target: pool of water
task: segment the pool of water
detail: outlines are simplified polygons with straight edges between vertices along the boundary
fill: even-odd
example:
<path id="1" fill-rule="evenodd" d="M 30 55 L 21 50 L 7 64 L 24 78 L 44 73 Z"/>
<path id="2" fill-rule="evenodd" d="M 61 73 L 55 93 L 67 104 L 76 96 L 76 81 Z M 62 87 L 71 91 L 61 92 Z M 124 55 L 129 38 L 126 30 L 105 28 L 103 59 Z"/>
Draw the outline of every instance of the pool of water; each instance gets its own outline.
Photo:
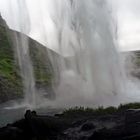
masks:
<path id="1" fill-rule="evenodd" d="M 12 123 L 25 117 L 24 116 L 24 115 L 27 109 L 29 109 L 23 104 L 19 104 L 16 100 L 16 104 L 15 101 L 10 101 L 5 103 L 4 103 L 0 105 L 0 127 L 2 127 L 8 124 L 8 123 Z M 36 114 L 45 115 L 53 115 L 57 113 L 61 113 L 63 109 L 58 109 L 52 108 L 49 106 L 45 106 L 47 107 L 42 107 L 34 110 L 38 113 Z"/>

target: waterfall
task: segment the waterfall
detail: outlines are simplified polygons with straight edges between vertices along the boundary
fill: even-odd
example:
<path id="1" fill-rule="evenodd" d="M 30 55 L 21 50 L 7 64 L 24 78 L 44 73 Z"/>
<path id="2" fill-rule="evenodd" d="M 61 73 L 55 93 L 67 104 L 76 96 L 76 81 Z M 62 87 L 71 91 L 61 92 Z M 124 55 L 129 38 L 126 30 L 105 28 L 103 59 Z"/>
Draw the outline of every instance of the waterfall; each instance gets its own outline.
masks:
<path id="1" fill-rule="evenodd" d="M 117 100 L 119 94 L 123 94 L 124 89 L 123 88 L 123 72 L 120 61 L 119 53 L 117 49 L 117 44 L 115 40 L 115 32 L 110 11 L 108 5 L 106 1 L 98 0 L 74 0 L 76 1 L 68 0 L 64 0 L 58 1 L 54 0 L 49 1 L 41 1 L 37 4 L 40 7 L 36 9 L 41 17 L 37 24 L 41 26 L 39 30 L 36 30 L 33 17 L 33 14 L 30 14 L 31 24 L 31 29 L 30 36 L 37 39 L 36 37 L 37 31 L 39 31 L 40 36 L 45 39 L 43 43 L 48 45 L 46 46 L 56 51 L 65 58 L 58 61 L 59 71 L 56 75 L 60 77 L 59 84 L 55 87 L 56 99 L 54 103 L 61 106 L 90 105 L 108 105 L 115 104 L 115 100 Z M 55 70 L 55 64 L 54 67 Z"/>
<path id="2" fill-rule="evenodd" d="M 23 86 L 24 99 L 25 105 L 31 108 L 35 108 L 36 106 L 36 94 L 35 81 L 33 69 L 32 62 L 30 57 L 29 46 L 29 42 L 28 37 L 23 34 L 19 34 L 18 32 L 11 32 L 11 34 L 14 46 L 15 54 L 15 56 L 19 65 L 21 75 Z M 17 9 L 13 8 L 14 4 L 14 1 L 10 1 L 10 12 L 13 18 L 12 23 L 14 25 L 19 28 L 19 31 L 26 33 L 28 32 L 30 24 L 28 18 L 28 13 L 26 13 L 27 7 L 26 9 L 26 5 L 24 1 L 16 1 L 17 7 Z M 14 17 L 16 17 L 17 13 L 16 13 L 18 10 L 18 19 Z M 24 23 L 24 20 L 26 20 L 26 23 Z"/>
<path id="3" fill-rule="evenodd" d="M 42 104 L 45 104 L 55 106 L 68 106 L 83 105 L 87 106 L 100 105 L 115 105 L 120 103 L 120 95 L 122 95 L 124 91 L 124 74 L 122 66 L 120 60 L 119 52 L 117 49 L 117 44 L 115 38 L 115 31 L 111 13 L 108 4 L 106 0 L 35 0 L 29 0 L 23 1 L 15 0 L 10 2 L 10 11 L 13 17 L 14 24 L 12 24 L 13 28 L 18 30 L 37 40 L 47 47 L 57 52 L 62 57 L 58 60 L 54 62 L 53 56 L 49 54 L 50 59 L 52 63 L 53 69 L 55 73 L 54 81 L 59 80 L 57 85 L 53 85 L 56 96 L 56 99 L 52 101 L 46 100 L 47 101 L 42 100 Z M 29 54 L 28 47 L 28 40 L 21 36 L 20 40 L 17 39 L 20 44 L 20 46 L 17 42 L 17 47 L 18 59 L 21 70 L 22 77 L 25 90 L 25 99 L 32 104 L 35 104 L 36 100 L 37 100 L 36 95 L 35 81 L 32 64 Z M 15 4 L 17 6 L 12 6 Z"/>

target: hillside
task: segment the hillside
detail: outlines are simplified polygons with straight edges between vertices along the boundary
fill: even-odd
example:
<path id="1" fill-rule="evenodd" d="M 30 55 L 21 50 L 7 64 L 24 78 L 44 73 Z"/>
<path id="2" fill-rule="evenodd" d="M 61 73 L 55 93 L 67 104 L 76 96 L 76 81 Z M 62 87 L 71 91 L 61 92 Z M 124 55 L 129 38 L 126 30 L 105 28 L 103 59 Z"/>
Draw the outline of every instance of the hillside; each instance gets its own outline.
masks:
<path id="1" fill-rule="evenodd" d="M 19 98 L 23 97 L 23 92 L 22 81 L 20 75 L 20 70 L 18 66 L 17 61 L 15 58 L 14 52 L 14 48 L 13 46 L 15 39 L 13 36 L 15 34 L 18 36 L 22 35 L 29 39 L 29 41 L 30 55 L 33 62 L 34 71 L 36 80 L 36 86 L 39 88 L 37 89 L 43 88 L 43 90 L 45 90 L 51 94 L 47 96 L 50 96 L 53 92 L 51 87 L 51 83 L 53 78 L 53 71 L 51 63 L 49 59 L 48 54 L 53 56 L 55 58 L 53 59 L 58 59 L 60 56 L 54 52 L 48 49 L 34 40 L 30 38 L 25 35 L 18 32 L 12 30 L 8 28 L 5 21 L 0 17 L 0 103 L 5 101 L 17 98 Z"/>

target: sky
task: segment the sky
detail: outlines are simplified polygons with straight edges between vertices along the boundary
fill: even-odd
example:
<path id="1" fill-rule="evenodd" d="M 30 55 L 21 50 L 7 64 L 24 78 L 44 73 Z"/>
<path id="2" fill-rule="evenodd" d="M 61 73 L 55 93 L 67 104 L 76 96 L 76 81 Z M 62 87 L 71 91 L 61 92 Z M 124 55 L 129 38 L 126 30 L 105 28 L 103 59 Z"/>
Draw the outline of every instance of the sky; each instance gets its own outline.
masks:
<path id="1" fill-rule="evenodd" d="M 113 9 L 116 15 L 118 28 L 118 39 L 119 45 L 122 51 L 123 50 L 139 50 L 140 48 L 140 0 L 110 0 L 110 1 L 112 4 Z"/>
<path id="2" fill-rule="evenodd" d="M 140 48 L 140 0 L 108 0 L 111 5 L 114 17 L 115 17 L 117 23 L 118 35 L 118 42 L 120 49 L 124 51 L 129 50 L 139 50 Z M 13 28 L 16 24 L 15 22 L 11 22 L 14 20 L 15 21 L 13 16 L 9 15 L 9 9 L 10 9 L 9 5 L 10 1 L 14 1 L 13 4 L 14 10 L 15 10 L 17 14 L 16 16 L 21 19 L 20 22 L 25 22 L 23 21 L 27 19 L 22 19 L 23 16 L 18 15 L 18 8 L 16 3 L 17 1 L 20 2 L 22 1 L 24 5 L 24 0 L 0 0 L 0 11 L 2 15 L 6 20 L 10 27 Z M 38 5 L 36 5 L 32 3 L 30 8 L 33 8 Z M 31 0 L 27 0 L 29 3 L 33 1 Z M 36 15 L 36 13 L 32 13 L 32 15 Z M 37 17 L 35 16 L 34 17 L 37 21 Z M 22 28 L 20 27 L 16 27 L 18 31 L 18 28 Z M 28 9 L 22 9 L 26 11 Z M 51 22 L 50 24 L 50 29 L 51 27 Z M 28 27 L 26 30 L 27 30 L 28 33 Z M 49 7 L 47 8 L 52 8 L 50 7 Z"/>

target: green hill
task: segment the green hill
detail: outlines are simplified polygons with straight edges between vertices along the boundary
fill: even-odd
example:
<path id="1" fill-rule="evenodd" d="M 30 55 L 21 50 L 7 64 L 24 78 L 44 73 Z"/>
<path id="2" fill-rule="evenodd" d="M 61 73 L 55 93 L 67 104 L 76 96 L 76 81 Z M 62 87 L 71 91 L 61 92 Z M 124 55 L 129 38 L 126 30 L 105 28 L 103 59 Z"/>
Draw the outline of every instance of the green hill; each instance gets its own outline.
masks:
<path id="1" fill-rule="evenodd" d="M 4 20 L 3 21 L 1 17 L 0 19 L 0 102 L 2 102 L 13 99 L 18 98 L 22 98 L 23 96 L 23 90 L 22 81 L 20 75 L 20 70 L 16 60 L 15 59 L 14 50 L 13 45 L 15 40 L 13 36 L 15 34 L 18 36 L 22 35 L 23 36 L 27 37 L 29 41 L 30 55 L 33 63 L 34 71 L 36 82 L 36 86 L 38 89 L 43 88 L 48 92 L 48 89 L 50 93 L 51 92 L 49 96 L 53 96 L 51 95 L 53 92 L 51 86 L 51 85 L 53 78 L 53 69 L 49 58 L 48 56 L 50 53 L 53 58 L 57 60 L 60 56 L 56 53 L 47 48 L 40 44 L 36 41 L 30 38 L 25 35 L 15 31 L 9 29 Z"/>

